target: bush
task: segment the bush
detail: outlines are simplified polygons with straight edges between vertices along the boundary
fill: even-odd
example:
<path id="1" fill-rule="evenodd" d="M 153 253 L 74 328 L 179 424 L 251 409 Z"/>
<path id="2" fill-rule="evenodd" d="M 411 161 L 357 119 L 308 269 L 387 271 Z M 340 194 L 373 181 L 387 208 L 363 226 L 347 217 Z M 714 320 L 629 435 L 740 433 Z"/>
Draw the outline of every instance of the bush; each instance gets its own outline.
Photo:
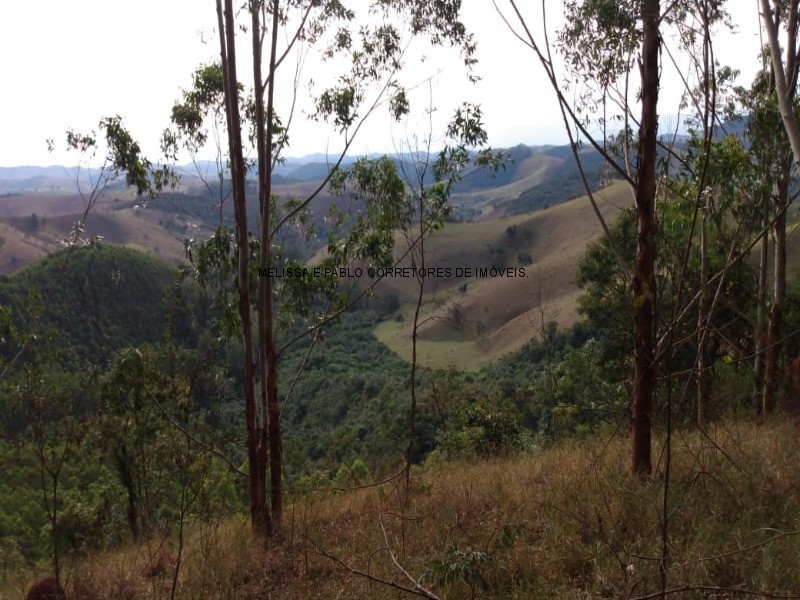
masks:
<path id="1" fill-rule="evenodd" d="M 493 389 L 489 393 L 477 396 L 457 407 L 448 420 L 446 426 L 437 434 L 438 450 L 449 458 L 470 456 L 486 457 L 506 454 L 524 449 L 529 446 L 530 436 L 523 426 L 520 413 L 510 401 L 500 399 L 499 395 Z"/>

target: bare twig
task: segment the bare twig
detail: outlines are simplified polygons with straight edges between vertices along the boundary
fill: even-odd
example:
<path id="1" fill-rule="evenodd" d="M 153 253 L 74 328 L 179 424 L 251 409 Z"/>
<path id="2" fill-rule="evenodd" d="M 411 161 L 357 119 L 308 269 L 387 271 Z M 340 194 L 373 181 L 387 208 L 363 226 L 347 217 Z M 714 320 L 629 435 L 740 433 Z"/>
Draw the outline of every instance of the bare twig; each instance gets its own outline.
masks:
<path id="1" fill-rule="evenodd" d="M 442 600 L 437 596 L 421 588 L 422 589 L 411 588 L 401 585 L 392 581 L 375 576 L 356 568 L 350 565 L 341 559 L 327 552 L 308 536 L 303 537 L 312 544 L 318 554 L 335 562 L 347 570 L 351 573 L 359 576 L 376 583 L 411 594 L 432 600 Z"/>
<path id="2" fill-rule="evenodd" d="M 407 571 L 399 562 L 389 546 L 388 537 L 386 530 L 381 517 L 379 517 L 378 521 L 382 531 L 385 542 L 386 549 L 392 561 L 401 572 L 414 586 L 414 590 L 420 590 L 422 596 L 428 598 L 439 600 L 439 597 L 429 590 L 424 587 L 415 579 Z"/>
<path id="3" fill-rule="evenodd" d="M 649 600 L 670 595 L 680 594 L 699 591 L 712 592 L 723 592 L 732 593 L 744 596 L 755 596 L 768 599 L 793 600 L 800 599 L 799 595 L 784 595 L 772 593 L 764 591 L 735 587 L 730 587 L 706 585 L 688 585 L 657 592 L 642 596 L 636 596 L 630 600 Z"/>

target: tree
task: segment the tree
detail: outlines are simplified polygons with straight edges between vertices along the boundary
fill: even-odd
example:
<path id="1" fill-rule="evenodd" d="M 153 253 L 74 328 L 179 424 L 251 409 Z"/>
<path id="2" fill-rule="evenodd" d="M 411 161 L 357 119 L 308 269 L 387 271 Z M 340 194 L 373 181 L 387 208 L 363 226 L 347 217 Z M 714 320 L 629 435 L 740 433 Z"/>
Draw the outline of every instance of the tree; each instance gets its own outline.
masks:
<path id="1" fill-rule="evenodd" d="M 696 288 L 687 288 L 671 277 L 669 314 L 675 315 L 688 309 L 696 298 L 697 319 L 691 329 L 681 323 L 673 322 L 673 338 L 685 342 L 676 344 L 671 355 L 677 358 L 670 367 L 680 370 L 689 367 L 683 359 L 681 347 L 691 339 L 693 374 L 696 383 L 695 422 L 704 431 L 710 418 L 709 405 L 711 397 L 712 372 L 721 343 L 740 351 L 748 348 L 753 325 L 749 318 L 753 307 L 751 300 L 756 295 L 750 288 L 751 278 L 749 264 L 741 258 L 748 255 L 760 226 L 756 207 L 752 203 L 755 168 L 741 140 L 729 135 L 719 140 L 709 138 L 691 129 L 689 139 L 682 154 L 683 161 L 675 174 L 667 179 L 668 196 L 661 210 L 662 233 L 665 244 L 673 246 L 668 255 L 686 261 L 685 276 L 689 282 L 697 281 Z M 684 269 L 680 262 L 667 258 L 664 267 L 676 274 Z"/>
<path id="2" fill-rule="evenodd" d="M 793 107 L 793 101 L 797 85 L 798 73 L 798 26 L 800 19 L 798 12 L 799 4 L 798 0 L 790 0 L 786 3 L 779 0 L 774 0 L 772 11 L 767 0 L 760 0 L 761 15 L 767 35 L 770 55 L 774 76 L 774 86 L 780 114 L 789 139 L 795 163 L 800 165 L 800 129 Z M 787 22 L 786 28 L 787 38 L 786 56 L 785 61 L 778 37 L 779 24 L 784 20 L 785 14 Z"/>
<path id="3" fill-rule="evenodd" d="M 660 73 L 659 52 L 663 17 L 659 0 L 620 3 L 603 0 L 571 0 L 566 3 L 567 23 L 560 35 L 561 48 L 575 77 L 601 96 L 604 102 L 611 92 L 618 92 L 613 97 L 620 105 L 624 120 L 624 165 L 613 158 L 604 143 L 597 142 L 589 133 L 580 115 L 567 101 L 556 76 L 547 40 L 544 52 L 540 49 L 515 1 L 508 0 L 525 33 L 524 40 L 534 51 L 544 68 L 557 95 L 565 124 L 572 141 L 572 126 L 585 138 L 633 188 L 637 219 L 636 239 L 637 245 L 631 276 L 634 365 L 632 396 L 632 439 L 631 468 L 634 473 L 645 475 L 651 472 L 651 420 L 656 380 L 655 268 L 656 264 L 655 238 L 656 172 L 658 121 L 657 109 Z M 638 61 L 640 75 L 640 115 L 638 119 L 635 173 L 629 164 L 631 105 L 627 94 L 630 72 Z M 621 79 L 624 83 L 624 94 L 620 93 L 616 84 Z M 608 229 L 602 220 L 605 235 L 609 237 Z M 615 250 L 616 260 L 621 260 L 619 252 Z M 573 141 L 577 161 L 577 142 Z"/>
<path id="4" fill-rule="evenodd" d="M 768 40 L 771 65 L 768 93 L 774 88 L 777 106 L 795 165 L 800 165 L 800 130 L 794 110 L 798 76 L 800 69 L 798 38 L 798 12 L 799 4 L 797 0 L 786 2 L 775 0 L 771 11 L 768 0 L 760 0 L 761 14 Z M 757 414 L 765 416 L 771 412 L 774 406 L 778 358 L 782 343 L 781 332 L 786 294 L 786 214 L 789 204 L 789 190 L 791 163 L 788 153 L 784 150 L 776 155 L 780 169 L 774 181 L 774 218 L 772 227 L 775 240 L 773 291 L 765 344 L 764 387 L 761 407 L 756 409 Z M 785 61 L 778 37 L 778 30 L 782 22 L 786 22 L 786 57 Z M 769 111 L 769 102 L 763 108 Z"/>
<path id="5" fill-rule="evenodd" d="M 637 474 L 648 474 L 651 470 L 651 417 L 656 377 L 655 355 L 656 351 L 655 328 L 655 238 L 656 161 L 658 120 L 657 109 L 659 84 L 660 4 L 659 0 L 643 0 L 641 4 L 641 17 L 643 24 L 640 67 L 642 79 L 641 88 L 641 114 L 637 158 L 638 172 L 636 182 L 635 201 L 638 219 L 637 230 L 637 248 L 634 266 L 633 282 L 634 360 L 632 469 Z"/>
<path id="6" fill-rule="evenodd" d="M 293 263 L 281 254 L 280 234 L 291 227 L 311 228 L 307 222 L 310 206 L 331 181 L 364 121 L 384 103 L 396 119 L 408 111 L 409 101 L 398 77 L 411 38 L 425 35 L 433 44 L 448 44 L 458 47 L 468 68 L 474 63 L 475 44 L 459 19 L 460 1 L 452 0 L 430 4 L 404 0 L 381 0 L 362 13 L 336 0 L 254 1 L 238 12 L 231 0 L 216 0 L 220 53 L 219 70 L 211 69 L 196 86 L 172 112 L 178 135 L 166 134 L 165 141 L 174 148 L 181 134 L 196 143 L 210 106 L 224 106 L 229 166 L 236 233 L 231 237 L 220 230 L 211 242 L 217 250 L 197 253 L 236 262 L 230 276 L 237 286 L 237 323 L 244 354 L 244 388 L 251 520 L 256 530 L 267 535 L 280 524 L 283 507 L 280 409 L 277 365 L 285 347 L 313 333 L 350 303 L 336 294 L 336 276 L 323 280 L 310 277 L 278 280 L 270 269 Z M 272 173 L 288 143 L 294 103 L 286 116 L 278 116 L 276 97 L 298 95 L 299 65 L 288 88 L 280 82 L 293 51 L 303 54 L 309 46 L 321 48 L 324 59 L 347 59 L 347 67 L 334 84 L 315 96 L 315 118 L 329 123 L 343 138 L 343 148 L 323 182 L 305 198 L 279 199 L 273 195 Z M 341 240 L 329 238 L 327 267 L 359 260 L 367 262 L 391 260 L 392 231 L 402 222 L 404 193 L 364 199 L 375 208 L 362 208 L 364 218 L 354 219 Z M 237 34 L 246 30 L 251 37 L 252 85 L 247 91 L 238 78 Z M 258 212 L 255 233 L 251 237 L 247 203 L 247 176 L 251 165 L 257 173 Z M 311 320 L 308 329 L 279 346 L 281 327 L 299 316 Z M 255 151 L 253 166 L 245 161 L 246 128 Z M 320 316 L 312 298 L 324 298 L 332 309 Z M 382 164 L 364 164 L 381 172 Z M 365 17 L 358 29 L 356 16 Z M 407 23 L 407 31 L 395 23 Z"/>
<path id="7" fill-rule="evenodd" d="M 406 189 L 410 211 L 399 222 L 407 246 L 403 256 L 409 256 L 417 286 L 417 293 L 412 326 L 412 354 L 409 387 L 411 396 L 407 444 L 405 454 L 406 489 L 410 487 L 410 472 L 416 436 L 416 422 L 418 406 L 418 376 L 417 345 L 419 328 L 427 319 L 422 317 L 423 298 L 427 273 L 425 242 L 427 237 L 444 226 L 445 221 L 451 211 L 449 201 L 453 187 L 461 178 L 463 172 L 467 167 L 486 168 L 494 174 L 501 166 L 505 169 L 505 157 L 502 151 L 494 153 L 487 145 L 488 135 L 485 131 L 480 107 L 465 102 L 457 109 L 446 131 L 447 143 L 433 161 L 432 151 L 433 139 L 430 130 L 420 146 L 406 142 L 408 153 L 397 157 L 402 175 L 401 185 Z M 428 115 L 433 111 L 433 107 L 429 107 Z"/>
<path id="8" fill-rule="evenodd" d="M 23 368 L 22 382 L 15 390 L 16 402 L 25 408 L 31 435 L 34 441 L 42 495 L 42 504 L 47 515 L 52 545 L 52 563 L 56 582 L 60 585 L 63 554 L 61 526 L 63 471 L 77 444 L 76 439 L 80 426 L 72 405 L 73 399 L 62 383 L 53 381 L 54 377 L 45 375 L 42 363 L 36 360 Z"/>
<path id="9" fill-rule="evenodd" d="M 141 147 L 124 125 L 121 116 L 102 117 L 98 125 L 102 135 L 101 139 L 94 130 L 88 133 L 75 132 L 72 128 L 66 132 L 66 141 L 67 149 L 80 155 L 81 164 L 75 169 L 75 185 L 83 203 L 84 210 L 78 221 L 74 225 L 70 236 L 63 241 L 68 247 L 91 243 L 91 238 L 87 240 L 82 238 L 86 220 L 97 201 L 113 183 L 123 179 L 126 187 L 134 189 L 137 195 L 152 199 L 176 185 L 179 178 L 169 166 L 155 164 L 142 154 Z M 98 165 L 94 163 L 105 142 L 105 155 Z M 54 147 L 54 140 L 48 140 L 48 148 L 51 152 Z"/>
<path id="10" fill-rule="evenodd" d="M 660 2 L 650 0 L 615 2 L 604 0 L 572 0 L 565 4 L 566 24 L 557 37 L 569 76 L 564 83 L 557 74 L 548 38 L 546 17 L 543 22 L 546 43 L 539 45 L 515 1 L 508 0 L 522 32 L 517 35 L 535 52 L 555 91 L 581 174 L 579 147 L 587 143 L 604 158 L 612 169 L 631 185 L 636 215 L 634 262 L 628 263 L 620 246 L 598 214 L 612 255 L 631 288 L 633 371 L 631 391 L 632 423 L 631 467 L 636 474 L 650 473 L 650 428 L 656 388 L 657 363 L 672 356 L 676 327 L 690 314 L 694 314 L 699 357 L 692 371 L 698 373 L 698 418 L 705 420 L 710 366 L 708 320 L 716 306 L 714 286 L 721 290 L 729 264 L 715 274 L 709 266 L 709 213 L 703 208 L 711 183 L 706 172 L 715 128 L 721 122 L 721 106 L 729 101 L 722 93 L 735 73 L 717 64 L 712 49 L 713 26 L 726 22 L 723 0 Z M 681 111 L 691 106 L 696 133 L 703 142 L 690 170 L 695 181 L 689 224 L 670 285 L 675 286 L 674 310 L 657 320 L 660 291 L 656 278 L 659 268 L 656 238 L 659 230 L 655 208 L 658 195 L 665 196 L 662 176 L 677 166 L 687 167 L 687 159 L 664 136 L 658 137 L 658 96 L 662 52 L 674 62 L 686 89 Z M 697 280 L 704 291 L 698 296 L 687 294 L 688 259 L 698 241 L 702 263 Z M 690 64 L 690 76 L 683 75 L 670 48 L 672 37 Z M 588 129 L 589 120 L 597 118 L 603 135 L 595 136 Z M 585 185 L 589 198 L 594 203 L 589 185 Z M 567 92 L 578 99 L 568 102 Z"/>

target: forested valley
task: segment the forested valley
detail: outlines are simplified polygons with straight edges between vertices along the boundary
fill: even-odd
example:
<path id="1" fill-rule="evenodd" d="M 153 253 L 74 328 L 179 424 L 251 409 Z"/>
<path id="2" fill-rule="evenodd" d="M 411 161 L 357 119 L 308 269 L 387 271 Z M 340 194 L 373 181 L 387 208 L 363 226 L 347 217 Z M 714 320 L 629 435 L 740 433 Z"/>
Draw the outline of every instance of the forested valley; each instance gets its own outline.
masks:
<path id="1" fill-rule="evenodd" d="M 570 143 L 492 148 L 481 108 L 468 100 L 470 85 L 480 86 L 481 37 L 464 26 L 460 1 L 381 0 L 370 7 L 338 1 L 215 1 L 204 7 L 216 19 L 211 51 L 172 106 L 157 160 L 148 157 L 120 116 L 102 117 L 95 132 L 67 131 L 65 144 L 80 165 L 65 182 L 45 168 L 0 169 L 0 599 L 277 598 L 800 598 L 800 246 L 797 242 L 800 147 L 796 94 L 800 70 L 800 1 L 757 1 L 764 44 L 751 82 L 714 49 L 722 35 L 735 35 L 732 3 L 721 0 L 573 0 L 532 9 L 512 0 L 493 6 L 526 69 L 544 73 Z M 435 89 L 421 108 L 407 73 L 416 49 L 453 52 L 469 84 L 442 131 L 434 131 Z M 409 133 L 392 154 L 354 155 L 349 146 L 381 115 L 407 127 L 416 113 L 430 130 Z M 290 159 L 293 124 L 304 119 L 322 122 L 341 138 L 341 153 Z M 314 53 L 337 77 L 320 83 L 302 65 Z M 310 109 L 295 110 L 305 91 L 313 90 Z M 564 15 L 549 27 L 548 11 Z"/>

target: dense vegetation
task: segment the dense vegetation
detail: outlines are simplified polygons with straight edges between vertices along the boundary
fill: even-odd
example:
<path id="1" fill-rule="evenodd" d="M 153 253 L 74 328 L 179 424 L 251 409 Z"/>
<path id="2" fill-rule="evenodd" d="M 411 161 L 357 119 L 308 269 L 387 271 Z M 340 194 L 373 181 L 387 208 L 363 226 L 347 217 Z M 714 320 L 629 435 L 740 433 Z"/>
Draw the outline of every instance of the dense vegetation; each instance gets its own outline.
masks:
<path id="1" fill-rule="evenodd" d="M 266 550 L 255 541 L 244 516 L 193 522 L 187 532 L 180 594 L 189 597 L 217 597 L 225 600 L 244 597 L 382 599 L 392 592 L 355 572 L 402 584 L 387 547 L 403 568 L 441 598 L 621 598 L 646 596 L 660 576 L 652 556 L 657 550 L 662 485 L 659 479 L 644 481 L 630 478 L 625 468 L 626 440 L 606 430 L 583 442 L 572 439 L 535 453 L 491 460 L 431 461 L 423 471 L 415 472 L 415 486 L 407 505 L 397 484 L 345 492 L 320 489 L 293 503 L 287 534 Z M 749 596 L 755 590 L 773 590 L 790 596 L 800 585 L 796 563 L 800 540 L 795 522 L 800 494 L 796 472 L 796 432 L 791 424 L 768 423 L 758 428 L 727 423 L 714 427 L 706 436 L 694 431 L 675 438 L 674 484 L 669 497 L 679 507 L 673 533 L 682 542 L 673 548 L 675 580 L 695 583 L 685 596 L 699 598 Z M 164 556 L 175 556 L 175 548 L 156 538 L 102 552 L 93 552 L 71 570 L 66 590 L 85 600 L 168 597 L 173 565 Z M 28 580 L 9 567 L 0 590 L 12 597 L 20 596 Z"/>
<path id="2" fill-rule="evenodd" d="M 174 108 L 162 141 L 164 154 L 195 153 L 225 128 L 233 220 L 221 214 L 209 238 L 190 240 L 180 278 L 138 253 L 80 240 L 82 222 L 76 224 L 70 247 L 0 283 L 0 457 L 8 466 L 0 486 L 0 586 L 32 568 L 51 571 L 74 597 L 385 597 L 388 591 L 428 598 L 623 597 L 789 597 L 797 589 L 798 507 L 796 423 L 800 378 L 796 333 L 787 326 L 798 318 L 798 293 L 787 263 L 800 155 L 800 129 L 793 109 L 800 72 L 800 2 L 760 4 L 771 49 L 749 89 L 731 86 L 736 73 L 713 60 L 712 32 L 727 21 L 718 1 L 634 3 L 570 0 L 558 39 L 568 77 L 563 78 L 512 2 L 529 50 L 534 52 L 556 91 L 571 143 L 540 162 L 524 145 L 508 151 L 515 162 L 489 148 L 480 108 L 466 101 L 455 109 L 437 156 L 369 157 L 331 168 L 326 200 L 312 184 L 299 198 L 280 195 L 272 176 L 289 136 L 273 101 L 285 91 L 278 79 L 280 39 L 327 45 L 322 58 L 347 59 L 352 69 L 315 97 L 316 117 L 344 135 L 346 149 L 373 109 L 386 105 L 395 121 L 410 115 L 409 97 L 398 79 L 407 35 L 458 47 L 471 78 L 476 45 L 459 18 L 460 2 L 380 2 L 369 15 L 383 25 L 373 30 L 338 3 L 251 3 L 236 14 L 232 0 L 217 0 L 220 62 L 199 66 Z M 633 200 L 576 261 L 580 321 L 565 331 L 546 321 L 540 287 L 538 336 L 519 351 L 476 373 L 428 370 L 418 363 L 418 336 L 437 318 L 422 305 L 466 294 L 467 282 L 444 289 L 425 286 L 432 268 L 425 241 L 452 218 L 451 194 L 480 190 L 493 175 L 519 193 L 501 212 L 535 210 L 597 186 L 610 172 L 632 191 Z M 170 168 L 153 166 L 116 116 L 99 121 L 109 149 L 106 172 L 153 198 L 176 182 Z M 690 112 L 682 144 L 669 146 L 658 136 L 663 46 L 674 41 L 695 67 L 680 106 Z M 364 278 L 349 268 L 393 266 L 398 239 L 405 243 L 417 299 L 404 308 L 396 297 L 369 301 Z M 518 244 L 550 234 L 493 222 L 504 244 L 488 248 L 502 266 L 516 255 L 520 279 L 535 259 Z M 379 344 L 370 329 L 385 319 L 412 321 L 410 366 Z M 237 81 L 236 35 L 252 35 L 253 88 Z M 747 116 L 743 137 L 714 133 L 722 117 Z M 96 156 L 97 136 L 69 132 L 68 146 Z M 514 188 L 524 164 L 525 178 L 537 179 L 542 165 L 556 165 L 543 184 Z M 624 113 L 611 115 L 625 128 L 606 138 L 607 101 Z M 602 110 L 603 140 L 591 138 L 587 117 Z M 322 221 L 327 245 L 313 266 L 304 261 L 319 246 Z M 580 182 L 568 160 L 573 153 L 590 180 Z M 787 61 L 776 36 L 781 26 L 787 31 Z M 297 170 L 319 178 L 321 164 Z M 494 334 L 480 321 L 479 342 Z M 249 530 L 241 526 L 244 505 L 249 507 Z M 460 305 L 454 301 L 450 315 L 459 323 Z"/>
<path id="3" fill-rule="evenodd" d="M 39 262 L 22 269 L 13 275 L 0 277 L 0 303 L 9 309 L 17 327 L 28 327 L 34 323 L 49 335 L 58 336 L 59 352 L 68 360 L 104 363 L 116 349 L 145 342 L 158 342 L 165 330 L 168 316 L 172 310 L 170 293 L 174 276 L 171 268 L 155 258 L 121 246 L 98 244 L 90 248 L 66 250 L 48 255 Z"/>
<path id="4" fill-rule="evenodd" d="M 207 514 L 212 505 L 224 513 L 235 509 L 242 500 L 239 477 L 229 469 L 242 463 L 238 369 L 241 349 L 237 341 L 215 342 L 213 313 L 193 286 L 178 283 L 168 267 L 139 252 L 106 244 L 56 253 L 4 280 L 2 291 L 7 303 L 4 352 L 7 374 L 0 391 L 4 454 L 9 465 L 0 495 L 6 573 L 47 556 L 52 515 L 42 503 L 42 490 L 52 493 L 55 481 L 59 495 L 57 525 L 60 548 L 67 555 L 80 554 L 175 524 L 174 510 L 186 488 L 178 474 L 189 469 L 206 482 L 193 492 L 198 498 L 191 514 Z M 354 465 L 362 464 L 360 479 L 387 475 L 397 468 L 407 439 L 409 386 L 408 365 L 378 343 L 370 329 L 382 317 L 380 300 L 366 303 L 326 329 L 309 354 L 309 343 L 290 349 L 281 365 L 287 383 L 302 369 L 295 386 L 280 388 L 285 402 L 287 484 L 295 493 L 331 482 L 346 486 Z M 445 457 L 485 456 L 531 447 L 537 435 L 556 436 L 554 416 L 566 399 L 535 391 L 542 370 L 585 340 L 586 332 L 552 333 L 546 341 L 537 342 L 478 377 L 455 372 L 424 372 L 420 382 L 421 398 L 413 455 L 417 463 L 434 451 Z M 184 434 L 224 453 L 231 464 L 180 445 Z M 571 431 L 586 419 L 583 415 L 559 420 L 558 432 Z M 517 365 L 535 358 L 536 369 L 519 369 Z M 36 465 L 43 465 L 52 474 L 42 478 Z M 86 302 L 87 289 L 95 290 L 94 302 Z M 34 331 L 25 328 L 26 318 L 37 324 Z M 25 304 L 28 297 L 40 298 L 36 303 Z"/>
<path id="5" fill-rule="evenodd" d="M 242 349 L 237 341 L 213 334 L 219 323 L 200 289 L 179 281 L 168 267 L 134 250 L 101 244 L 55 254 L 3 280 L 6 376 L 2 388 L 3 458 L 8 467 L 0 491 L 4 578 L 50 555 L 53 514 L 42 494 L 58 490 L 57 538 L 62 554 L 74 557 L 184 525 L 187 519 L 211 519 L 236 512 L 244 500 L 240 476 L 233 470 L 243 464 L 238 369 Z M 614 318 L 625 302 L 625 286 L 615 287 L 608 241 L 602 240 L 589 247 L 579 269 L 579 281 L 587 287 L 581 306 L 586 320 L 563 332 L 552 322 L 523 348 L 477 374 L 423 371 L 418 382 L 419 402 L 413 452 L 414 462 L 487 457 L 541 448 L 565 438 L 619 427 L 626 419 L 624 381 L 618 379 L 628 359 L 625 320 Z M 331 324 L 312 345 L 310 340 L 289 350 L 282 361 L 287 489 L 294 498 L 329 486 L 348 487 L 388 476 L 398 468 L 408 436 L 410 390 L 407 365 L 378 342 L 370 331 L 377 321 L 392 315 L 396 306 L 377 298 Z M 719 360 L 714 369 L 715 397 L 729 399 L 714 406 L 714 418 L 729 418 L 749 411 L 748 374 L 741 363 Z M 631 220 L 623 217 L 612 229 L 612 238 L 626 243 Z M 683 403 L 676 414 L 685 425 L 693 422 L 691 403 Z M 25 334 L 26 319 L 37 326 Z M 289 327 L 283 337 L 290 338 L 298 331 Z M 105 328 L 86 325 L 109 322 Z"/>

